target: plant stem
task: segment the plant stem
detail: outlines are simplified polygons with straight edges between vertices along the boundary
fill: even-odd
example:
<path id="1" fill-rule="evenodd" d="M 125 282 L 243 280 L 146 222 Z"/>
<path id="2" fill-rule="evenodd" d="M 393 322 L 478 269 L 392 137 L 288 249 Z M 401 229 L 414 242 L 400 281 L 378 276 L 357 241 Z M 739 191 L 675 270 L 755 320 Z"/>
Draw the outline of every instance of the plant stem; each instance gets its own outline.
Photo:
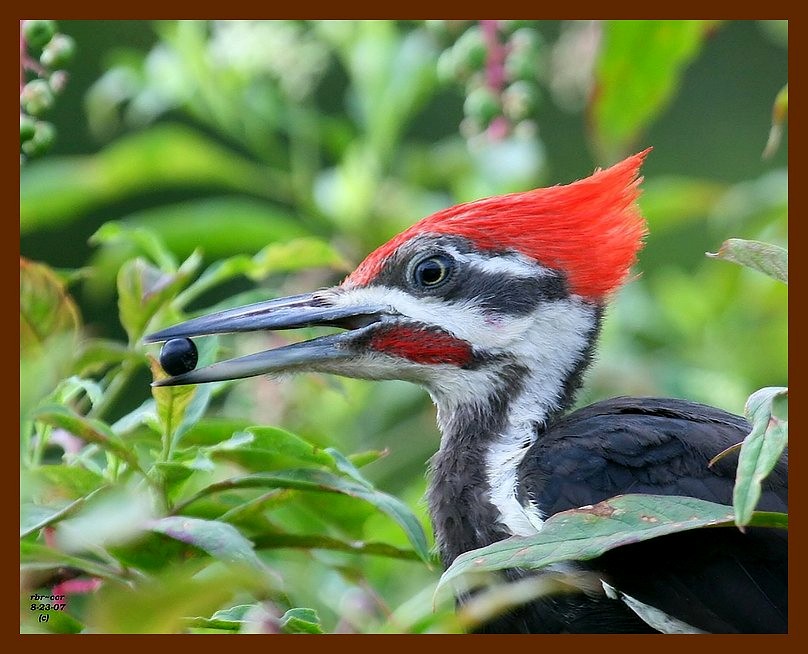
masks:
<path id="1" fill-rule="evenodd" d="M 114 376 L 107 387 L 106 391 L 98 403 L 90 409 L 86 416 L 99 419 L 110 409 L 131 380 L 137 368 L 133 361 L 127 359 L 122 362 L 120 371 Z"/>

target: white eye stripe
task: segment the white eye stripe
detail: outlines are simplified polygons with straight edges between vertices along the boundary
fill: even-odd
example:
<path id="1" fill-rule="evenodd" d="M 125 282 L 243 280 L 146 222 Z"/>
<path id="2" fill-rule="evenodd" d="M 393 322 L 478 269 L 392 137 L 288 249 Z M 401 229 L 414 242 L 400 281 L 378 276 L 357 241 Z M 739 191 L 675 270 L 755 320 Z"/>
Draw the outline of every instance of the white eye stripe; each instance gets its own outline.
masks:
<path id="1" fill-rule="evenodd" d="M 462 253 L 451 247 L 444 247 L 444 250 L 458 261 L 466 264 L 483 273 L 508 275 L 516 277 L 525 277 L 532 278 L 554 274 L 552 270 L 544 267 L 534 260 L 524 255 L 518 253 L 500 254 L 489 256 L 477 253 Z"/>

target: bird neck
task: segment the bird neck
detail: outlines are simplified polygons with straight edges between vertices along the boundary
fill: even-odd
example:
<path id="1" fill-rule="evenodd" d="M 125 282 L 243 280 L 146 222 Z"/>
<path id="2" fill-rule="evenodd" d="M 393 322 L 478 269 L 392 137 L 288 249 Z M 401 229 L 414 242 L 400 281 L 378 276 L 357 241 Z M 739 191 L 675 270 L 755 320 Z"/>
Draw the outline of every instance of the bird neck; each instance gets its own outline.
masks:
<path id="1" fill-rule="evenodd" d="M 586 369 L 590 363 L 601 321 L 601 309 L 590 307 L 591 320 L 586 328 L 564 342 L 535 346 L 533 358 L 519 362 L 512 358 L 505 364 L 489 368 L 490 377 L 460 398 L 458 394 L 432 393 L 438 412 L 438 423 L 441 433 L 441 447 L 432 460 L 428 502 L 438 545 L 444 565 L 448 565 L 461 553 L 487 545 L 512 535 L 528 536 L 539 530 L 544 517 L 534 505 L 521 503 L 517 496 L 517 469 L 527 451 L 548 425 L 572 405 Z"/>

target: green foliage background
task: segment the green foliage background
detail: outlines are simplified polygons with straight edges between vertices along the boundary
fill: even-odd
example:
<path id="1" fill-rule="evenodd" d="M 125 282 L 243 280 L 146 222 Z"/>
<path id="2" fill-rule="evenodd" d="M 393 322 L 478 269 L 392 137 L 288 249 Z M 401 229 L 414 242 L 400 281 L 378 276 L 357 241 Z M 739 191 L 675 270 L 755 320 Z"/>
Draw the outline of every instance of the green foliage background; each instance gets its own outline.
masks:
<path id="1" fill-rule="evenodd" d="M 142 334 L 204 310 L 334 284 L 368 252 L 414 221 L 444 206 L 494 194 L 571 181 L 651 144 L 641 202 L 651 231 L 632 281 L 615 297 L 581 403 L 619 394 L 683 396 L 741 413 L 747 397 L 759 387 L 787 385 L 787 288 L 755 271 L 704 257 L 732 236 L 787 246 L 787 139 L 764 160 L 775 96 L 787 82 L 787 24 L 776 21 L 703 21 L 525 22 L 517 27 L 539 35 L 533 70 L 536 96 L 527 117 L 504 139 L 493 141 L 463 130 L 465 90 L 454 76 L 444 74 L 452 43 L 472 26 L 383 21 L 218 23 L 117 21 L 60 21 L 59 28 L 78 43 L 70 83 L 49 117 L 59 137 L 53 152 L 21 169 L 21 321 L 22 629 L 61 631 L 451 631 L 463 628 L 446 602 L 433 614 L 430 601 L 440 570 L 423 562 L 431 534 L 423 500 L 426 462 L 439 444 L 433 410 L 423 390 L 398 382 L 376 383 L 306 375 L 278 380 L 259 378 L 151 397 L 149 358 L 158 352 L 139 343 Z M 70 595 L 67 609 L 39 624 L 27 598 L 70 578 L 103 580 L 97 593 Z M 257 334 L 216 339 L 201 349 L 202 361 L 269 348 L 292 337 Z"/>

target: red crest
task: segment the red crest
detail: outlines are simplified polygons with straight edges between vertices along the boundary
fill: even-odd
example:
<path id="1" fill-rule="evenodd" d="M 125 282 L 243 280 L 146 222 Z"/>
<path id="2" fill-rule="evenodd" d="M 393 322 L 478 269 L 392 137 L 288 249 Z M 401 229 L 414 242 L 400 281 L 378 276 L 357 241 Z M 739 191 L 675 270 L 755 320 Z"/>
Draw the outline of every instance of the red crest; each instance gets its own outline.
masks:
<path id="1" fill-rule="evenodd" d="M 376 277 L 389 256 L 406 241 L 422 234 L 450 234 L 466 237 L 482 250 L 513 250 L 535 259 L 544 266 L 565 271 L 573 293 L 598 301 L 623 283 L 647 232 L 645 222 L 636 203 L 640 182 L 639 169 L 650 148 L 591 176 L 569 184 L 488 198 L 451 207 L 426 217 L 370 254 L 343 283 L 350 285 L 366 285 Z"/>

